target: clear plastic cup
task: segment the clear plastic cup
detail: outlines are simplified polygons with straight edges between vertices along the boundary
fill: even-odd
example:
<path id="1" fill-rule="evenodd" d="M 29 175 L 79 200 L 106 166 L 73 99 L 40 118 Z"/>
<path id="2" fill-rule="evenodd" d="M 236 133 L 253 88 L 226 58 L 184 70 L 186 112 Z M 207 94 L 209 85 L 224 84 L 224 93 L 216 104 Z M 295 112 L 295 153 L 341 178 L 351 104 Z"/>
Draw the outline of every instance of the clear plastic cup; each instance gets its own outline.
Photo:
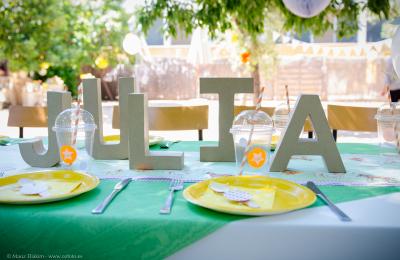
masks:
<path id="1" fill-rule="evenodd" d="M 88 171 L 88 162 L 92 155 L 94 132 L 97 127 L 95 123 L 92 114 L 83 109 L 80 109 L 78 123 L 76 126 L 77 112 L 77 108 L 71 108 L 63 111 L 57 116 L 53 130 L 56 134 L 60 157 L 60 161 L 63 167 L 76 170 Z M 75 131 L 77 131 L 76 141 L 74 142 Z"/>
<path id="2" fill-rule="evenodd" d="M 253 127 L 253 132 L 248 152 L 246 155 L 246 162 L 243 170 L 261 173 L 266 173 L 268 171 L 270 160 L 270 146 L 273 127 L 272 120 L 269 115 L 262 111 L 249 110 L 245 110 L 235 117 L 232 127 L 230 130 L 233 136 L 235 148 L 236 165 L 239 166 L 241 165 L 246 148 L 252 129 Z"/>
<path id="3" fill-rule="evenodd" d="M 389 104 L 385 104 L 379 108 L 375 117 L 377 121 L 377 125 L 379 142 L 382 147 L 395 148 L 400 140 L 400 104 L 396 103 Z"/>
<path id="4" fill-rule="evenodd" d="M 282 103 L 275 108 L 273 117 L 274 131 L 272 135 L 271 146 L 272 149 L 274 150 L 279 142 L 289 122 L 291 113 L 286 103 L 284 104 Z"/>

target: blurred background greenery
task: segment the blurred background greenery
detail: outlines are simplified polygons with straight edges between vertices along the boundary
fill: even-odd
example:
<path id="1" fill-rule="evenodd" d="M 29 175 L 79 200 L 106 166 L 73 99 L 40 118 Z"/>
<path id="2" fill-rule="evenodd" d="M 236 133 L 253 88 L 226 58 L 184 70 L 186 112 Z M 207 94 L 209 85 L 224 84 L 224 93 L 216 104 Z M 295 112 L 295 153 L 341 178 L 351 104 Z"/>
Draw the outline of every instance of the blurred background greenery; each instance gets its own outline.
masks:
<path id="1" fill-rule="evenodd" d="M 332 0 L 327 8 L 312 18 L 302 18 L 289 11 L 282 0 L 200 0 L 192 1 L 170 0 L 139 1 L 119 0 L 4 0 L 0 2 L 0 60 L 6 61 L 10 71 L 27 71 L 32 79 L 44 81 L 54 76 L 60 77 L 75 97 L 81 74 L 89 73 L 100 78 L 117 64 L 134 63 L 135 56 L 126 54 L 122 48 L 122 42 L 127 33 L 132 31 L 139 35 L 146 34 L 160 18 L 163 22 L 161 30 L 165 35 L 175 37 L 179 31 L 190 35 L 196 27 L 205 28 L 212 37 L 229 30 L 236 31 L 239 42 L 245 50 L 251 50 L 252 54 L 248 63 L 256 82 L 259 82 L 259 70 L 271 68 L 271 63 L 274 56 L 273 51 L 272 31 L 289 32 L 300 35 L 309 32 L 315 35 L 320 35 L 329 30 L 335 29 L 339 38 L 354 35 L 359 28 L 358 19 L 360 13 L 366 10 L 377 19 L 389 19 L 399 14 L 391 0 L 367 0 L 363 1 L 343 0 Z M 134 14 L 126 10 L 126 5 L 138 5 Z M 260 68 L 260 64 L 266 64 L 265 68 Z M 243 52 L 249 56 L 250 52 Z"/>
<path id="2" fill-rule="evenodd" d="M 128 26 L 129 14 L 125 12 L 121 0 L 87 1 L 53 0 L 13 0 L 13 1 L 0 1 L 0 57 L 8 61 L 8 68 L 13 71 L 23 70 L 30 72 L 32 79 L 45 80 L 56 75 L 63 79 L 69 90 L 75 95 L 79 77 L 83 68 L 89 69 L 96 74 L 102 74 L 102 70 L 114 65 L 126 59 L 122 49 L 121 42 L 129 30 Z"/>

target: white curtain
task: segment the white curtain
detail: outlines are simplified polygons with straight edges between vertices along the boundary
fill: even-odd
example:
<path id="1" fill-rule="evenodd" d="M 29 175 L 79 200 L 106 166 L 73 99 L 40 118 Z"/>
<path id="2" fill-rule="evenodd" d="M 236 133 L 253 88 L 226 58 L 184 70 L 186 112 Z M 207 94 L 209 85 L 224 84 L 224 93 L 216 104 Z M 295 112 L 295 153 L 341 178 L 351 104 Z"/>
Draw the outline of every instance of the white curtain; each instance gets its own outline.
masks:
<path id="1" fill-rule="evenodd" d="M 191 63 L 196 65 L 205 64 L 210 64 L 212 59 L 212 58 L 208 36 L 207 30 L 199 28 L 196 28 L 192 36 L 191 42 L 187 59 L 187 61 Z"/>

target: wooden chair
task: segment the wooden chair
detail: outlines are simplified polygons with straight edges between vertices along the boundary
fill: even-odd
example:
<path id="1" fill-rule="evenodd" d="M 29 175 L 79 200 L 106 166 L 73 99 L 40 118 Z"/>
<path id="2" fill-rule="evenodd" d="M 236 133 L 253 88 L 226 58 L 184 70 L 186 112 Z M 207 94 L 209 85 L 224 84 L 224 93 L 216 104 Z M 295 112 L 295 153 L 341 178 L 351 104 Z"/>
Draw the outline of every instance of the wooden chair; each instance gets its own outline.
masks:
<path id="1" fill-rule="evenodd" d="M 203 130 L 208 128 L 208 105 L 182 105 L 184 106 L 176 105 L 170 106 L 149 106 L 148 110 L 149 126 L 149 130 L 160 131 L 192 130 L 198 130 L 198 140 L 203 140 Z M 112 127 L 115 129 L 119 129 L 120 124 L 119 111 L 119 106 L 114 106 L 113 110 Z"/>
<path id="2" fill-rule="evenodd" d="M 246 106 L 242 105 L 238 106 L 235 105 L 234 109 L 234 113 L 235 117 L 237 115 L 241 112 L 245 110 L 254 110 L 255 108 L 255 106 Z M 275 107 L 261 107 L 261 110 L 266 113 L 271 117 L 272 117 L 275 109 Z"/>
<path id="3" fill-rule="evenodd" d="M 336 142 L 337 138 L 337 131 L 340 130 L 354 131 L 367 132 L 377 132 L 377 125 L 376 121 L 375 116 L 377 112 L 377 108 L 371 107 L 362 107 L 339 105 L 328 105 L 327 112 L 328 110 L 328 121 L 331 128 L 333 132 L 333 136 Z"/>
<path id="4" fill-rule="evenodd" d="M 19 127 L 19 137 L 23 139 L 23 127 L 47 127 L 47 107 L 36 107 L 14 106 L 9 107 L 8 127 Z"/>

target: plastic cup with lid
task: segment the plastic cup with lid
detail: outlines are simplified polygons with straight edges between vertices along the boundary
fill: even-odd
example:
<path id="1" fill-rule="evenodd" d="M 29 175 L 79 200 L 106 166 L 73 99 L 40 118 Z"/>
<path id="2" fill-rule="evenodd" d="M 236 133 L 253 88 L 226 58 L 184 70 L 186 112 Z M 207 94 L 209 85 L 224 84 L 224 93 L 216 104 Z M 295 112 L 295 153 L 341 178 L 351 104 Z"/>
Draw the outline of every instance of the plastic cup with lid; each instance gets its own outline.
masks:
<path id="1" fill-rule="evenodd" d="M 61 164 L 66 168 L 77 170 L 88 170 L 88 162 L 91 157 L 93 148 L 93 141 L 95 129 L 98 128 L 94 122 L 94 119 L 91 113 L 81 108 L 80 109 L 79 113 L 77 113 L 77 108 L 71 108 L 63 111 L 57 116 L 53 130 L 56 134 L 60 157 Z M 76 120 L 78 117 L 78 123 L 76 126 Z M 76 131 L 76 137 L 74 136 Z"/>
<path id="2" fill-rule="evenodd" d="M 378 136 L 379 142 L 382 147 L 392 148 L 396 148 L 397 145 L 400 140 L 400 104 L 396 103 L 387 103 L 380 107 L 377 111 L 375 118 L 377 121 Z"/>
<path id="3" fill-rule="evenodd" d="M 273 116 L 274 130 L 272 137 L 271 144 L 272 149 L 275 149 L 283 134 L 289 122 L 291 114 L 291 112 L 288 107 L 287 103 L 282 103 L 275 108 Z"/>
<path id="4" fill-rule="evenodd" d="M 269 115 L 262 111 L 249 110 L 245 110 L 235 117 L 230 132 L 233 136 L 235 151 L 236 165 L 240 167 L 251 133 L 253 131 L 248 151 L 246 155 L 246 164 L 243 171 L 248 171 L 267 172 L 270 159 L 270 146 L 273 127 L 272 120 Z"/>

